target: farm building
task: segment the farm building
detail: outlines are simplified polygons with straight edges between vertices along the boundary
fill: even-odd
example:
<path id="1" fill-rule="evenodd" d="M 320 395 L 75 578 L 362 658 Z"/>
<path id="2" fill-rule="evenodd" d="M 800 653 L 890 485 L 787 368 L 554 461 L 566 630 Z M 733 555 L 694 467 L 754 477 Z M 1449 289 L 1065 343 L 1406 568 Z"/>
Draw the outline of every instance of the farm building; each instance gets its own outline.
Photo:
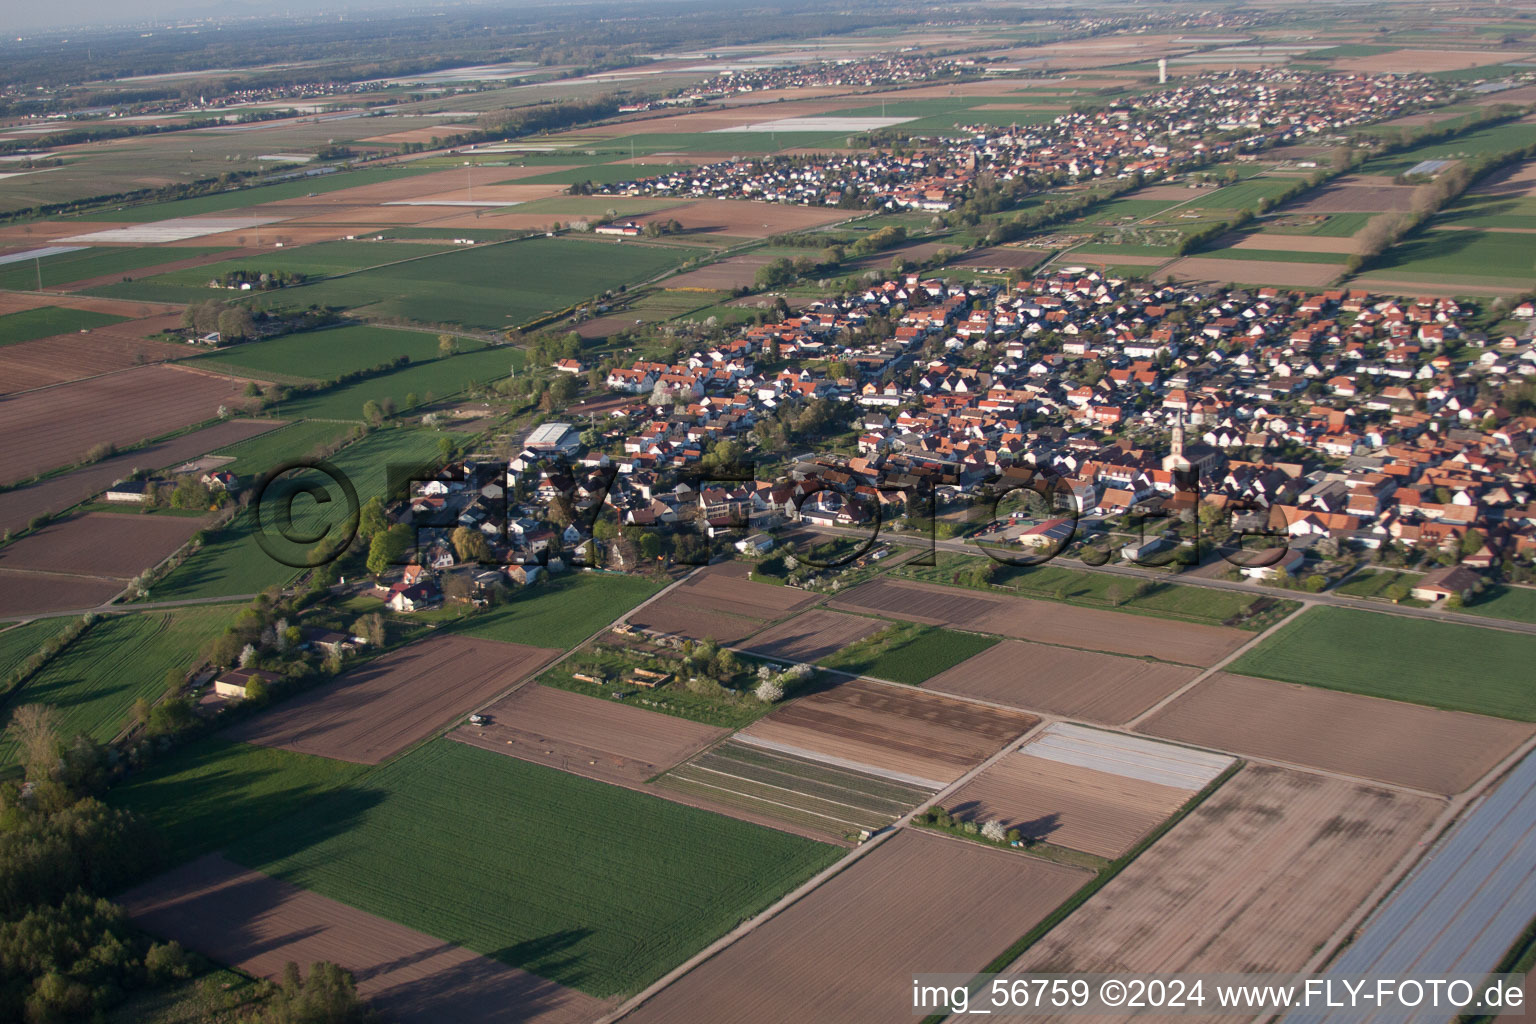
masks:
<path id="1" fill-rule="evenodd" d="M 213 685 L 214 691 L 218 696 L 235 699 L 244 699 L 247 695 L 247 687 L 254 681 L 259 680 L 267 684 L 279 681 L 282 677 L 278 674 L 262 670 L 235 668 L 222 673 L 214 679 Z"/>
<path id="2" fill-rule="evenodd" d="M 1434 569 L 1424 575 L 1411 590 L 1410 595 L 1413 599 L 1434 602 L 1444 601 L 1454 594 L 1463 600 L 1468 600 L 1480 580 L 1477 574 L 1462 565 Z"/>
<path id="3" fill-rule="evenodd" d="M 579 435 L 569 423 L 552 422 L 541 425 L 529 437 L 526 443 L 526 448 L 539 453 L 549 453 L 556 452 L 573 453 L 580 448 Z"/>

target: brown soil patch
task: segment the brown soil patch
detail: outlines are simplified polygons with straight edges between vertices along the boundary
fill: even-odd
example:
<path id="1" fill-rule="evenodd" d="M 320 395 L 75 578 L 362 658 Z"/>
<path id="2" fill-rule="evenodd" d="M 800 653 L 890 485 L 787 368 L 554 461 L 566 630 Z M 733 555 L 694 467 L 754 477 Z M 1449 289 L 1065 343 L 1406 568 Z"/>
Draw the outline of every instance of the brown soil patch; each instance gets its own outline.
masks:
<path id="1" fill-rule="evenodd" d="M 1369 289 L 1373 294 L 1415 297 L 1422 296 L 1456 296 L 1477 295 L 1500 296 L 1523 296 L 1529 293 L 1528 288 L 1480 283 L 1468 283 L 1465 278 L 1459 282 L 1407 281 L 1367 276 L 1353 279 L 1345 283 L 1344 287 Z"/>
<path id="2" fill-rule="evenodd" d="M 179 326 L 181 317 L 174 313 L 95 328 L 87 334 L 76 332 L 0 346 L 0 394 L 7 394 L 84 378 L 140 365 L 184 358 L 196 354 L 195 347 L 150 340 L 150 335 Z"/>
<path id="3" fill-rule="evenodd" d="M 0 436 L 26 440 L 6 446 L 0 454 L 0 483 L 8 483 L 81 459 L 92 446 L 103 441 L 123 446 L 215 416 L 220 406 L 237 409 L 243 404 L 239 382 L 204 374 L 182 372 L 173 366 L 147 366 L 15 396 L 0 405 Z"/>
<path id="4" fill-rule="evenodd" d="M 662 285 L 669 289 L 689 289 L 728 290 L 753 284 L 759 269 L 772 261 L 775 257 L 763 254 L 746 254 L 732 257 L 713 264 L 666 279 Z"/>
<path id="5" fill-rule="evenodd" d="M 20 530 L 33 517 L 58 511 L 98 495 L 111 483 L 130 474 L 134 468 L 157 469 L 173 467 L 207 452 L 222 448 L 281 426 L 284 421 L 237 420 L 227 421 L 163 442 L 107 459 L 93 465 L 52 477 L 38 483 L 0 493 L 0 530 Z"/>
<path id="6" fill-rule="evenodd" d="M 95 608 L 108 602 L 124 589 L 124 584 L 118 581 L 48 573 L 0 571 L 0 618 L 31 617 L 44 614 Z"/>
<path id="7" fill-rule="evenodd" d="M 1528 197 L 1536 194 L 1536 162 L 1527 161 L 1498 172 L 1472 187 L 1471 192 L 1480 195 L 1496 195 L 1510 197 Z"/>
<path id="8" fill-rule="evenodd" d="M 1218 673 L 1141 724 L 1138 731 L 1187 743 L 1230 750 L 1448 795 L 1466 790 L 1536 729 L 1530 725 L 1294 684 Z"/>
<path id="9" fill-rule="evenodd" d="M 924 683 L 924 688 L 971 696 L 1019 708 L 1045 712 L 1107 724 L 1123 724 L 1193 679 L 1199 672 L 1194 668 L 1112 655 L 1009 640 L 1001 642 Z"/>
<path id="10" fill-rule="evenodd" d="M 49 292 L 8 292 L 0 292 L 0 315 L 48 306 L 101 312 L 133 319 L 180 313 L 182 306 L 174 304 Z"/>
<path id="11" fill-rule="evenodd" d="M 1009 967 L 1007 971 L 1165 973 L 1233 970 L 1278 972 L 1298 970 L 1421 836 L 1439 809 L 1438 801 L 1269 766 L 1248 766 L 1231 779 L 1105 887 Z"/>
<path id="12" fill-rule="evenodd" d="M 1047 253 L 1039 250 L 1008 247 L 991 247 L 978 250 L 951 264 L 952 266 L 985 269 L 999 268 L 1010 269 L 1030 269 L 1036 266 L 1046 257 Z"/>
<path id="13" fill-rule="evenodd" d="M 635 222 L 643 224 L 652 220 L 669 221 L 676 218 L 683 227 L 685 235 L 709 233 L 741 237 L 764 238 L 783 233 L 805 230 L 848 219 L 849 211 L 822 207 L 790 205 L 746 200 L 706 199 L 634 217 Z"/>
<path id="14" fill-rule="evenodd" d="M 445 140 L 455 135 L 474 130 L 473 123 L 447 124 L 407 129 L 387 134 L 360 139 L 359 141 L 369 143 L 404 143 L 413 142 L 430 143 L 434 139 Z"/>
<path id="15" fill-rule="evenodd" d="M 635 611 L 627 621 L 638 627 L 698 639 L 711 637 L 723 643 L 734 642 L 757 630 L 767 621 L 776 620 L 816 602 L 818 597 L 793 588 L 751 582 L 746 577 L 751 568 L 743 563 L 726 563 L 699 571 L 661 598 Z"/>
<path id="16" fill-rule="evenodd" d="M 870 269 L 887 270 L 895 259 L 903 259 L 918 263 L 924 262 L 943 249 L 954 249 L 953 245 L 936 242 L 915 242 L 868 255 L 845 263 L 844 270 L 866 270 Z"/>
<path id="17" fill-rule="evenodd" d="M 226 735 L 234 740 L 366 764 L 378 764 L 543 667 L 561 651 L 466 637 L 438 635 L 383 656 L 232 728 Z"/>
<path id="18" fill-rule="evenodd" d="M 953 627 L 1045 643 L 1136 656 L 1150 656 L 1192 665 L 1212 665 L 1252 638 L 1250 634 L 1233 628 L 1168 621 L 1150 617 L 912 582 L 877 579 L 832 602 L 832 606 L 936 625 Z"/>
<path id="19" fill-rule="evenodd" d="M 1360 177 L 1342 179 L 1314 191 L 1299 201 L 1286 205 L 1281 213 L 1288 214 L 1320 214 L 1346 212 L 1360 212 L 1371 213 L 1408 211 L 1411 207 L 1413 186 L 1359 183 Z"/>
<path id="20" fill-rule="evenodd" d="M 279 981 L 288 961 L 298 962 L 306 973 L 311 962 L 334 962 L 354 975 L 360 993 L 391 1020 L 406 1024 L 437 1024 L 442 1021 L 482 1021 L 488 1024 L 583 1024 L 603 1014 L 610 1004 L 274 878 L 241 867 L 216 854 L 200 858 L 125 893 L 120 901 L 139 926 L 153 935 L 174 940 L 204 956 L 255 976 Z"/>
<path id="21" fill-rule="evenodd" d="M 1499 51 L 1475 51 L 1406 49 L 1360 57 L 1338 59 L 1332 62 L 1332 68 L 1343 71 L 1424 73 L 1459 70 L 1524 60 L 1533 55 L 1529 53 L 1511 53 Z"/>
<path id="22" fill-rule="evenodd" d="M 1167 200 L 1186 200 L 1194 198 L 1201 194 L 1204 190 L 1196 189 L 1181 185 L 1153 185 L 1141 189 L 1125 197 L 1132 199 Z"/>
<path id="23" fill-rule="evenodd" d="M 947 785 L 1039 722 L 1034 715 L 992 708 L 916 689 L 854 680 L 794 701 L 741 731 L 740 738 L 780 745 L 813 756 L 903 775 Z"/>
<path id="24" fill-rule="evenodd" d="M 0 567 L 9 570 L 40 570 L 116 579 L 124 582 L 170 555 L 206 522 L 205 517 L 92 513 L 56 522 L 0 549 Z"/>
<path id="25" fill-rule="evenodd" d="M 465 724 L 449 734 L 450 739 L 610 783 L 638 784 L 670 768 L 727 735 L 728 731 L 602 698 L 529 683 L 481 712 L 491 718 L 488 725 Z"/>
<path id="26" fill-rule="evenodd" d="M 1110 859 L 1120 856 L 1192 796 L 1185 790 L 1029 755 L 1027 746 L 995 763 L 945 801 L 950 812 L 980 823 L 995 817 L 1024 835 Z"/>
<path id="27" fill-rule="evenodd" d="M 1321 253 L 1354 253 L 1357 249 L 1355 238 L 1260 233 L 1245 236 L 1230 246 L 1235 249 L 1262 249 L 1282 251 Z"/>
<path id="28" fill-rule="evenodd" d="M 1341 265 L 1275 261 L 1233 260 L 1205 257 L 1186 257 L 1169 264 L 1165 269 L 1168 275 L 1187 280 L 1260 284 L 1287 287 L 1320 287 L 1331 282 L 1343 269 Z"/>
<path id="29" fill-rule="evenodd" d="M 566 194 L 568 186 L 560 184 L 495 184 L 475 187 L 467 191 L 462 180 L 456 188 L 415 197 L 412 201 L 419 202 L 445 201 L 452 202 L 461 201 L 515 203 L 529 202 Z"/>
<path id="30" fill-rule="evenodd" d="M 979 969 L 1091 877 L 1086 871 L 960 840 L 905 829 L 853 865 L 654 996 L 625 1019 L 632 1024 L 757 1024 L 764 1021 L 836 1021 L 843 1024 L 900 1021 L 911 1016 L 911 972 L 969 972 Z M 942 911 L 938 913 L 922 893 L 942 894 Z"/>
<path id="31" fill-rule="evenodd" d="M 754 652 L 768 657 L 795 662 L 815 662 L 854 642 L 879 630 L 883 624 L 877 620 L 820 609 L 814 609 L 756 634 L 747 646 Z"/>

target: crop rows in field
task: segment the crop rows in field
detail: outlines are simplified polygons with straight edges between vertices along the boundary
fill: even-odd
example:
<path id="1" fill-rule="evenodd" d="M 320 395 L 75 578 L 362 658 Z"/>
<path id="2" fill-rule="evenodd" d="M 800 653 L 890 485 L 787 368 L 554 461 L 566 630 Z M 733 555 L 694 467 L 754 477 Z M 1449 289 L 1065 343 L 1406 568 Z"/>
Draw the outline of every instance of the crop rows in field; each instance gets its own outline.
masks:
<path id="1" fill-rule="evenodd" d="M 932 795 L 930 790 L 730 740 L 673 769 L 656 781 L 659 785 L 846 840 L 861 830 L 874 830 L 886 826 Z"/>

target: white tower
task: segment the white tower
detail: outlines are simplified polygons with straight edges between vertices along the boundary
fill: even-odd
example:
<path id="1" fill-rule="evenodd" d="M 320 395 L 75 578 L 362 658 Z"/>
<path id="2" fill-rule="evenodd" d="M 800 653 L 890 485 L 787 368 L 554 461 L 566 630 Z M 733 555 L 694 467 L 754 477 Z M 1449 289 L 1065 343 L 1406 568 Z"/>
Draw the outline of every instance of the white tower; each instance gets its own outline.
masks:
<path id="1" fill-rule="evenodd" d="M 1158 80 L 1160 85 L 1167 83 L 1167 57 L 1159 59 L 1157 63 L 1158 71 Z"/>

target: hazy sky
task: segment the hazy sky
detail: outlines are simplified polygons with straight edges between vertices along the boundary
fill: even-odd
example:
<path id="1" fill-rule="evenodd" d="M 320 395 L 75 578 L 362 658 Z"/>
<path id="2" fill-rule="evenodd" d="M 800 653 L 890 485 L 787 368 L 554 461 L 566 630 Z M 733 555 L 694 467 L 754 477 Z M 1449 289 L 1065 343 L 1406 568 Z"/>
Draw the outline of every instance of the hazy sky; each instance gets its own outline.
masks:
<path id="1" fill-rule="evenodd" d="M 5 8 L 0 17 L 0 30 L 11 36 L 41 29 L 63 29 L 166 20 L 184 16 L 248 15 L 256 12 L 279 18 L 284 12 L 283 6 L 260 9 L 236 8 L 209 0 L 51 0 L 45 3 L 35 3 L 24 0 L 0 0 Z M 373 8 L 395 8 L 405 6 L 404 0 L 327 0 L 320 4 L 294 6 L 294 13 L 312 15 L 321 11 Z"/>

